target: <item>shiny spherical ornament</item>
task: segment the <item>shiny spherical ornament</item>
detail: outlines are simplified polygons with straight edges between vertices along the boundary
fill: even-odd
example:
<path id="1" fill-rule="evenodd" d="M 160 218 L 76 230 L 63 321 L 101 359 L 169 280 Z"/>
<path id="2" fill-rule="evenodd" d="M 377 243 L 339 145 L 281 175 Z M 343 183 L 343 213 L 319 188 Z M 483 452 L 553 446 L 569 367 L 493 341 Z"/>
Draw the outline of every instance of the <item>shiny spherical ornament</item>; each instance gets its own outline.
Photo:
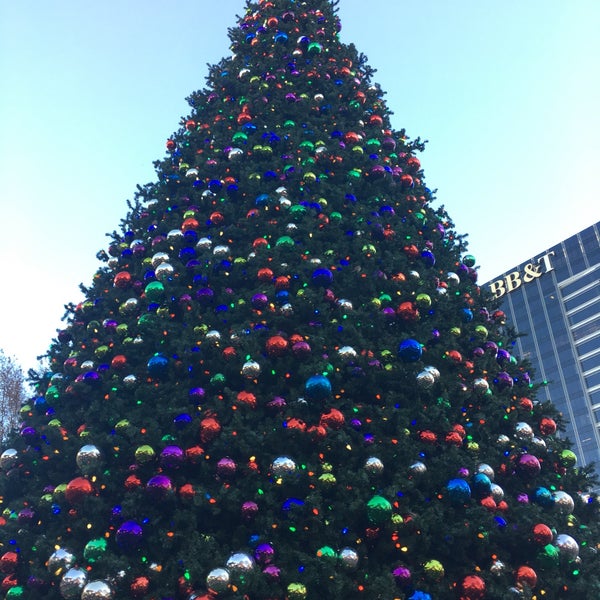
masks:
<path id="1" fill-rule="evenodd" d="M 331 381 L 323 375 L 314 375 L 307 380 L 305 384 L 305 392 L 308 399 L 317 401 L 324 400 L 330 396 L 332 391 Z"/>
<path id="2" fill-rule="evenodd" d="M 150 581 L 147 577 L 143 576 L 139 576 L 134 579 L 130 584 L 129 588 L 131 595 L 135 598 L 140 598 L 147 594 L 148 590 L 150 586 Z"/>
<path id="3" fill-rule="evenodd" d="M 499 560 L 495 560 L 490 567 L 490 573 L 495 576 L 497 577 L 501 575 L 506 571 L 506 567 L 505 563 Z"/>
<path id="4" fill-rule="evenodd" d="M 83 474 L 90 474 L 98 470 L 102 464 L 102 456 L 100 450 L 94 445 L 85 445 L 77 452 L 76 459 L 76 464 Z"/>
<path id="5" fill-rule="evenodd" d="M 164 378 L 168 374 L 169 360 L 163 354 L 157 353 L 149 359 L 147 365 L 147 369 L 150 376 L 157 379 Z"/>
<path id="6" fill-rule="evenodd" d="M 275 551 L 272 545 L 268 543 L 261 543 L 254 549 L 254 558 L 259 565 L 264 566 L 271 563 L 274 559 L 275 555 Z"/>
<path id="7" fill-rule="evenodd" d="M 519 457 L 517 464 L 517 468 L 520 474 L 530 478 L 534 477 L 540 473 L 541 469 L 541 465 L 537 457 L 531 454 L 524 454 Z"/>
<path id="8" fill-rule="evenodd" d="M 353 311 L 353 304 L 350 300 L 343 298 L 336 300 L 336 305 L 341 311 L 345 313 L 349 313 Z"/>
<path id="9" fill-rule="evenodd" d="M 354 570 L 358 565 L 359 561 L 359 557 L 357 553 L 354 549 L 347 547 L 342 548 L 338 554 L 338 558 L 339 562 L 344 569 L 349 570 Z"/>
<path id="10" fill-rule="evenodd" d="M 483 395 L 487 393 L 489 389 L 489 384 L 487 380 L 482 378 L 476 378 L 473 383 L 473 388 L 476 393 L 480 395 Z"/>
<path id="11" fill-rule="evenodd" d="M 427 294 L 423 293 L 417 295 L 415 299 L 416 303 L 419 308 L 427 308 L 431 307 L 432 303 L 431 297 Z"/>
<path id="12" fill-rule="evenodd" d="M 4 574 L 11 574 L 15 572 L 17 568 L 18 562 L 18 554 L 12 551 L 8 551 L 3 554 L 0 558 L 0 572 Z"/>
<path id="13" fill-rule="evenodd" d="M 274 476 L 279 477 L 284 477 L 292 475 L 296 472 L 297 467 L 295 462 L 290 458 L 285 456 L 281 456 L 276 458 L 271 465 L 271 470 Z"/>
<path id="14" fill-rule="evenodd" d="M 468 483 L 463 479 L 457 478 L 449 481 L 446 487 L 447 489 L 447 494 L 449 499 L 453 504 L 458 505 L 464 504 L 470 500 L 471 496 L 471 489 Z"/>
<path id="15" fill-rule="evenodd" d="M 571 468 L 575 466 L 577 462 L 577 456 L 572 450 L 566 449 L 561 451 L 560 456 L 560 461 L 562 465 L 567 468 Z"/>
<path id="16" fill-rule="evenodd" d="M 509 445 L 510 443 L 510 438 L 504 434 L 500 434 L 496 439 L 496 444 L 501 447 L 505 447 Z"/>
<path id="17" fill-rule="evenodd" d="M 333 273 L 329 269 L 323 268 L 319 268 L 314 271 L 312 275 L 311 279 L 314 285 L 321 287 L 328 287 L 332 283 L 333 279 Z"/>
<path id="18" fill-rule="evenodd" d="M 105 581 L 99 580 L 95 580 L 85 585 L 81 595 L 81 600 L 111 600 L 114 596 L 111 588 Z"/>
<path id="19" fill-rule="evenodd" d="M 106 538 L 98 538 L 89 541 L 84 548 L 84 558 L 90 563 L 94 563 L 99 559 L 106 553 L 107 543 Z"/>
<path id="20" fill-rule="evenodd" d="M 422 462 L 418 461 L 413 463 L 409 466 L 409 470 L 411 474 L 416 475 L 421 475 L 427 472 L 427 468 L 425 464 Z"/>
<path id="21" fill-rule="evenodd" d="M 378 475 L 382 473 L 384 469 L 383 462 L 377 457 L 369 457 L 365 463 L 364 468 L 366 472 L 372 475 Z"/>
<path id="22" fill-rule="evenodd" d="M 423 566 L 426 576 L 430 579 L 434 581 L 439 581 L 445 576 L 445 571 L 443 565 L 437 560 L 432 560 L 426 561 Z"/>
<path id="23" fill-rule="evenodd" d="M 560 550 L 560 555 L 571 561 L 576 559 L 579 553 L 579 546 L 574 538 L 566 534 L 558 534 L 554 543 L 554 545 Z"/>
<path id="24" fill-rule="evenodd" d="M 389 520 L 392 513 L 392 505 L 387 499 L 379 495 L 375 495 L 368 501 L 366 509 L 367 509 L 367 519 L 373 524 L 380 525 Z"/>
<path id="25" fill-rule="evenodd" d="M 480 577 L 476 575 L 468 575 L 461 581 L 461 599 L 468 600 L 482 600 L 485 596 L 486 588 L 485 581 Z"/>
<path id="26" fill-rule="evenodd" d="M 236 462 L 232 459 L 228 457 L 222 457 L 218 462 L 216 468 L 217 473 L 221 478 L 228 479 L 234 477 L 237 471 L 237 466 Z"/>
<path id="27" fill-rule="evenodd" d="M 423 370 L 417 374 L 416 379 L 417 384 L 420 388 L 425 389 L 430 389 L 435 383 L 435 379 L 433 375 L 428 370 Z"/>
<path id="28" fill-rule="evenodd" d="M 83 477 L 78 477 L 69 482 L 65 490 L 65 497 L 70 504 L 77 504 L 82 502 L 93 493 L 93 487 L 89 480 Z"/>
<path id="29" fill-rule="evenodd" d="M 258 505 L 253 501 L 247 501 L 242 504 L 241 509 L 241 514 L 243 518 L 247 521 L 251 521 L 253 519 L 258 515 L 259 509 Z"/>
<path id="30" fill-rule="evenodd" d="M 185 453 L 181 447 L 174 445 L 168 445 L 161 451 L 159 459 L 161 467 L 168 469 L 178 469 L 183 466 L 185 459 Z"/>
<path id="31" fill-rule="evenodd" d="M 540 433 L 543 435 L 553 435 L 557 430 L 557 424 L 553 419 L 546 417 L 540 420 L 539 427 Z"/>
<path id="32" fill-rule="evenodd" d="M 261 368 L 258 362 L 250 360 L 243 364 L 241 371 L 242 375 L 248 379 L 254 379 L 260 375 Z"/>
<path id="33" fill-rule="evenodd" d="M 22 586 L 18 585 L 12 585 L 17 582 L 10 581 L 9 586 L 10 586 L 5 595 L 5 600 L 21 600 L 24 596 L 24 590 Z"/>
<path id="34" fill-rule="evenodd" d="M 2 452 L 0 456 L 0 468 L 5 471 L 7 471 L 13 468 L 18 464 L 19 460 L 18 451 L 15 449 L 11 448 Z"/>
<path id="35" fill-rule="evenodd" d="M 519 586 L 525 586 L 531 588 L 535 588 L 537 581 L 537 574 L 533 568 L 526 566 L 520 566 L 517 570 L 515 576 L 515 583 Z"/>
<path id="36" fill-rule="evenodd" d="M 307 596 L 307 589 L 304 584 L 293 582 L 295 583 L 290 583 L 287 587 L 287 600 L 305 600 Z"/>
<path id="37" fill-rule="evenodd" d="M 401 587 L 407 587 L 411 585 L 412 581 L 412 574 L 409 568 L 403 565 L 400 565 L 393 569 L 392 574 L 397 585 Z"/>
<path id="38" fill-rule="evenodd" d="M 231 555 L 230 555 L 226 562 L 226 567 L 232 576 L 236 577 L 251 574 L 255 567 L 255 562 L 251 556 L 242 552 L 237 552 Z"/>
<path id="39" fill-rule="evenodd" d="M 353 360 L 357 358 L 357 353 L 355 349 L 350 346 L 342 346 L 337 352 L 338 356 L 345 361 L 349 361 Z"/>
<path id="40" fill-rule="evenodd" d="M 199 239 L 195 247 L 199 250 L 210 250 L 212 247 L 213 242 L 210 238 L 204 237 Z"/>
<path id="41" fill-rule="evenodd" d="M 573 513 L 574 509 L 574 502 L 573 497 L 569 494 L 563 491 L 557 491 L 553 493 L 554 505 L 561 513 L 569 515 Z"/>
<path id="42" fill-rule="evenodd" d="M 207 443 L 213 440 L 218 437 L 222 429 L 220 423 L 213 417 L 207 417 L 201 420 L 200 427 L 200 436 L 203 443 Z"/>
<path id="43" fill-rule="evenodd" d="M 542 523 L 537 523 L 539 524 L 534 525 L 532 532 L 533 539 L 538 545 L 545 546 L 551 542 L 553 538 L 553 533 L 551 529 L 547 525 Z"/>
<path id="44" fill-rule="evenodd" d="M 146 492 L 151 499 L 157 501 L 161 501 L 168 497 L 173 492 L 173 485 L 171 479 L 165 475 L 161 474 L 157 474 L 149 479 L 146 485 Z"/>
<path id="45" fill-rule="evenodd" d="M 405 362 L 414 362 L 420 359 L 422 355 L 422 346 L 417 340 L 411 339 L 406 339 L 401 342 L 398 348 L 398 354 L 399 358 Z"/>
<path id="46" fill-rule="evenodd" d="M 151 258 L 151 263 L 153 268 L 155 269 L 161 264 L 169 261 L 170 259 L 169 255 L 167 253 L 163 252 L 156 252 Z"/>
<path id="47" fill-rule="evenodd" d="M 536 452 L 538 455 L 543 454 L 547 451 L 547 445 L 545 441 L 541 438 L 535 436 L 530 440 L 531 450 Z"/>
<path id="48" fill-rule="evenodd" d="M 130 389 L 136 386 L 137 384 L 137 378 L 135 375 L 131 374 L 129 375 L 128 375 L 123 378 L 123 382 L 125 386 L 126 387 Z"/>
<path id="49" fill-rule="evenodd" d="M 209 572 L 206 578 L 206 585 L 208 589 L 216 594 L 225 593 L 229 589 L 230 583 L 230 572 L 223 568 L 216 568 Z"/>
<path id="50" fill-rule="evenodd" d="M 271 336 L 267 341 L 265 347 L 268 355 L 272 357 L 276 357 L 281 356 L 286 352 L 289 344 L 287 340 L 281 336 L 277 335 L 275 336 Z"/>
<path id="51" fill-rule="evenodd" d="M 117 530 L 115 537 L 117 544 L 125 553 L 129 553 L 134 552 L 141 547 L 143 539 L 143 531 L 141 526 L 135 521 L 125 521 Z"/>
<path id="52" fill-rule="evenodd" d="M 310 356 L 312 351 L 310 346 L 307 341 L 301 340 L 293 343 L 292 348 L 292 353 L 296 358 L 301 359 L 305 359 Z"/>
<path id="53" fill-rule="evenodd" d="M 555 500 L 554 496 L 550 490 L 545 487 L 541 486 L 534 490 L 532 497 L 532 500 L 538 504 L 544 507 L 548 507 L 553 506 Z"/>
<path id="54" fill-rule="evenodd" d="M 48 558 L 47 565 L 48 571 L 51 573 L 60 573 L 61 571 L 65 571 L 71 568 L 75 562 L 75 556 L 69 551 L 63 548 L 59 548 Z"/>
<path id="55" fill-rule="evenodd" d="M 67 600 L 80 598 L 82 591 L 87 583 L 87 573 L 85 570 L 78 568 L 70 568 L 65 574 L 61 580 L 59 587 L 62 597 Z"/>
<path id="56" fill-rule="evenodd" d="M 142 445 L 137 448 L 134 453 L 135 459 L 138 464 L 145 464 L 154 460 L 155 456 L 155 451 L 151 446 L 147 445 Z"/>
<path id="57" fill-rule="evenodd" d="M 175 270 L 173 266 L 169 263 L 164 262 L 160 264 L 155 270 L 155 275 L 158 280 L 162 282 L 167 281 L 173 277 Z"/>
<path id="58" fill-rule="evenodd" d="M 471 268 L 475 266 L 476 262 L 475 256 L 471 255 L 465 255 L 462 260 L 462 263 L 466 266 Z"/>
<path id="59" fill-rule="evenodd" d="M 504 491 L 502 487 L 497 484 L 493 483 L 492 482 L 491 489 L 491 497 L 493 498 L 496 503 L 498 503 L 503 500 L 504 496 Z"/>
<path id="60" fill-rule="evenodd" d="M 515 436 L 519 439 L 525 441 L 531 440 L 533 438 L 534 434 L 533 430 L 529 424 L 525 422 L 518 422 L 515 426 Z"/>
<path id="61" fill-rule="evenodd" d="M 213 255 L 218 258 L 224 258 L 228 257 L 231 253 L 231 250 L 229 246 L 225 245 L 216 245 L 213 251 Z"/>
<path id="62" fill-rule="evenodd" d="M 206 333 L 205 338 L 204 338 L 206 342 L 213 346 L 214 346 L 218 345 L 221 339 L 221 333 L 215 330 L 211 330 Z"/>

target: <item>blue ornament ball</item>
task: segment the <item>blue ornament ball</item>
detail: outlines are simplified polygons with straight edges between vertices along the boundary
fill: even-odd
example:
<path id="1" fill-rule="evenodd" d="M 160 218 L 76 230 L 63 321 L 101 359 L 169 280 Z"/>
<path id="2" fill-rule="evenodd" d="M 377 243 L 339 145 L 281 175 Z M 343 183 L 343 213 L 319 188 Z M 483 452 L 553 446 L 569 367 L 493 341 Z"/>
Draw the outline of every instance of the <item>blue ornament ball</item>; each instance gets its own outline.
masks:
<path id="1" fill-rule="evenodd" d="M 314 271 L 312 275 L 312 282 L 316 285 L 322 287 L 327 287 L 333 280 L 333 273 L 329 269 L 323 268 L 319 268 Z"/>
<path id="2" fill-rule="evenodd" d="M 164 355 L 157 353 L 148 360 L 147 366 L 148 372 L 151 377 L 156 378 L 160 378 L 166 376 L 168 371 L 168 359 Z"/>
<path id="3" fill-rule="evenodd" d="M 330 396 L 332 389 L 331 384 L 328 378 L 322 375 L 315 375 L 308 379 L 305 385 L 305 391 L 308 398 L 312 400 L 323 400 Z"/>
<path id="4" fill-rule="evenodd" d="M 448 482 L 447 487 L 448 497 L 453 504 L 463 504 L 469 501 L 471 497 L 471 489 L 469 485 L 465 480 L 456 478 L 458 479 L 453 479 Z"/>
<path id="5" fill-rule="evenodd" d="M 420 359 L 422 355 L 422 345 L 417 341 L 413 339 L 406 339 L 400 343 L 398 350 L 398 355 L 403 361 L 408 362 L 414 362 Z"/>

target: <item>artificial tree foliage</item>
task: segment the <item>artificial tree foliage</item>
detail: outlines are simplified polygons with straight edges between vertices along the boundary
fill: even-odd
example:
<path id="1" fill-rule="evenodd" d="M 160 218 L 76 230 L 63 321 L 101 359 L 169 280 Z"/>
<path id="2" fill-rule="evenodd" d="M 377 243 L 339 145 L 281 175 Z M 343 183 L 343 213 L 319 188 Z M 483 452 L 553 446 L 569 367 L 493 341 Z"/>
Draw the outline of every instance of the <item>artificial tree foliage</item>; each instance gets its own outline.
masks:
<path id="1" fill-rule="evenodd" d="M 167 142 L 165 158 L 156 162 L 156 181 L 141 187 L 112 238 L 81 304 L 67 306 L 66 323 L 48 349 L 49 372 L 37 375 L 37 394 L 21 409 L 22 423 L 0 455 L 0 568 L 6 599 L 98 599 L 398 600 L 594 598 L 600 596 L 596 482 L 589 469 L 579 468 L 554 406 L 537 402 L 529 368 L 512 353 L 512 336 L 502 312 L 477 284 L 477 264 L 447 213 L 426 186 L 419 157 L 425 145 L 392 125 L 391 111 L 364 55 L 341 39 L 336 5 L 326 0 L 247 1 L 244 13 L 229 33 L 233 55 L 210 68 L 205 88 L 189 96 L 190 112 Z"/>

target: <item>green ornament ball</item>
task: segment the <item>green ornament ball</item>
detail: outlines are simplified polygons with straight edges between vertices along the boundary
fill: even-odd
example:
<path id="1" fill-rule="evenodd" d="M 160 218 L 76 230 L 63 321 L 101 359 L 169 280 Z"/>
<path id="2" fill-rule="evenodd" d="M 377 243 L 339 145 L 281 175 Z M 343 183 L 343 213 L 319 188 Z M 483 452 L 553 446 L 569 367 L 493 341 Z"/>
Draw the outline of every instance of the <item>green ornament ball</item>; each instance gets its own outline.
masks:
<path id="1" fill-rule="evenodd" d="M 306 586 L 300 583 L 290 583 L 287 587 L 287 596 L 288 600 L 304 600 L 307 596 L 307 590 Z"/>
<path id="2" fill-rule="evenodd" d="M 389 501 L 385 498 L 376 494 L 367 502 L 367 516 L 370 522 L 376 525 L 379 525 L 390 519 L 392 512 L 392 507 Z"/>

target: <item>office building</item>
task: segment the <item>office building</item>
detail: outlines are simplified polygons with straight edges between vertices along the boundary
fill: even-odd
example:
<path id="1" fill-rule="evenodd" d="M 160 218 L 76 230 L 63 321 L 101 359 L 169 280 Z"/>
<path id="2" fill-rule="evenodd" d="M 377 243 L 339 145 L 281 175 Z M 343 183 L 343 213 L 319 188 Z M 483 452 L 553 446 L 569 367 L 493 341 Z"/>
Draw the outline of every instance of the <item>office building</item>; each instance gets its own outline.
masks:
<path id="1" fill-rule="evenodd" d="M 540 401 L 551 400 L 564 415 L 568 421 L 566 434 L 573 442 L 580 466 L 595 462 L 600 473 L 600 223 L 596 223 L 547 250 L 540 253 L 494 280 L 484 285 L 502 300 L 501 310 L 506 313 L 507 323 L 513 325 L 518 332 L 527 334 L 518 339 L 513 353 L 520 358 L 529 359 L 534 367 L 536 382 L 547 381 L 549 385 L 541 387 L 538 397 Z"/>

